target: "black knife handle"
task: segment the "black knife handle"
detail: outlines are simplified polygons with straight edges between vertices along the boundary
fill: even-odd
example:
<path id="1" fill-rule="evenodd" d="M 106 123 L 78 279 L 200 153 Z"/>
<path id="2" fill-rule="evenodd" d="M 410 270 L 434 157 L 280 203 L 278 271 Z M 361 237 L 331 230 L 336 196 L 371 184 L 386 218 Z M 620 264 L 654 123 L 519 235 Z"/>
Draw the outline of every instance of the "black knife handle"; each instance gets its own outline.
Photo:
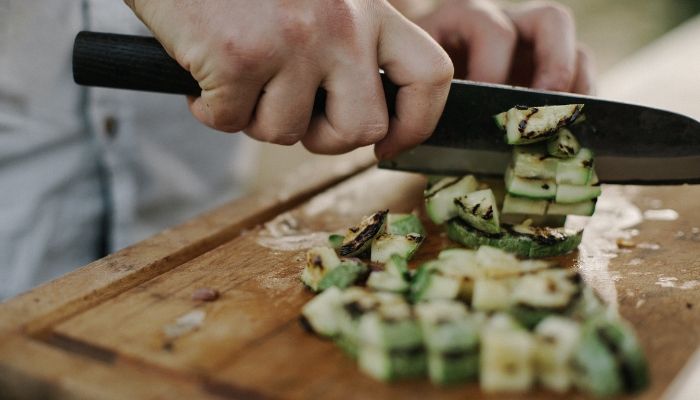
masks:
<path id="1" fill-rule="evenodd" d="M 169 55 L 155 38 L 129 35 L 82 31 L 76 36 L 73 51 L 73 76 L 76 83 L 80 85 L 199 96 L 201 90 L 196 80 Z M 380 74 L 390 114 L 392 116 L 395 97 L 398 89 L 384 74 Z M 314 107 L 314 113 L 322 112 L 325 104 L 325 91 L 319 88 Z"/>
<path id="2" fill-rule="evenodd" d="M 83 85 L 190 95 L 200 95 L 200 88 L 196 80 L 174 60 L 167 54 L 159 42 L 151 37 L 146 37 L 82 31 L 76 37 L 73 50 L 73 75 L 76 83 Z"/>

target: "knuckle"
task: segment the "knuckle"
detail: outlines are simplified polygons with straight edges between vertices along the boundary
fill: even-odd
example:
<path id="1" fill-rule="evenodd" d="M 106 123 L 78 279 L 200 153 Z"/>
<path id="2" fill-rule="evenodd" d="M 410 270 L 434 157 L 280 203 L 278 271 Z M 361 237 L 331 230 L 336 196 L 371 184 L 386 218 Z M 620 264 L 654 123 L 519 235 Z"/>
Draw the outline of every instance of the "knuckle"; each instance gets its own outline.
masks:
<path id="1" fill-rule="evenodd" d="M 575 72 L 574 67 L 570 65 L 566 64 L 557 63 L 550 68 L 547 73 L 550 77 L 552 84 L 554 90 L 567 90 L 572 82 Z"/>
<path id="2" fill-rule="evenodd" d="M 230 71 L 234 75 L 246 75 L 257 72 L 263 67 L 271 63 L 275 57 L 277 52 L 275 47 L 270 39 L 264 39 L 258 40 L 254 43 L 247 43 L 238 35 L 227 35 L 222 40 L 222 52 L 228 60 L 232 60 L 227 65 Z"/>
<path id="3" fill-rule="evenodd" d="M 214 108 L 211 113 L 211 124 L 214 129 L 226 132 L 237 132 L 245 129 L 248 125 L 249 121 L 247 117 L 240 115 L 225 108 L 220 107 L 218 108 Z"/>
<path id="4" fill-rule="evenodd" d="M 449 56 L 443 51 L 436 59 L 434 63 L 431 71 L 432 75 L 430 79 L 433 83 L 434 86 L 442 87 L 450 84 L 453 78 L 454 74 L 454 66 Z"/>
<path id="5" fill-rule="evenodd" d="M 379 120 L 367 121 L 360 124 L 357 129 L 354 144 L 359 146 L 363 146 L 375 143 L 385 137 L 388 131 L 388 121 L 380 119 Z"/>
<path id="6" fill-rule="evenodd" d="M 261 124 L 259 128 L 255 129 L 255 138 L 262 141 L 279 145 L 290 146 L 298 142 L 302 135 L 301 129 L 290 128 L 279 126 L 273 127 L 269 126 L 265 126 L 265 124 Z"/>
<path id="7" fill-rule="evenodd" d="M 288 44 L 295 46 L 307 47 L 313 44 L 317 30 L 317 21 L 313 13 L 309 13 L 301 11 L 291 10 L 290 12 L 282 13 L 278 19 L 278 25 L 283 37 Z"/>
<path id="8" fill-rule="evenodd" d="M 551 23 L 556 23 L 562 25 L 574 26 L 574 18 L 572 13 L 569 8 L 560 4 L 552 2 L 543 2 L 540 7 L 539 13 L 543 16 L 542 17 Z"/>

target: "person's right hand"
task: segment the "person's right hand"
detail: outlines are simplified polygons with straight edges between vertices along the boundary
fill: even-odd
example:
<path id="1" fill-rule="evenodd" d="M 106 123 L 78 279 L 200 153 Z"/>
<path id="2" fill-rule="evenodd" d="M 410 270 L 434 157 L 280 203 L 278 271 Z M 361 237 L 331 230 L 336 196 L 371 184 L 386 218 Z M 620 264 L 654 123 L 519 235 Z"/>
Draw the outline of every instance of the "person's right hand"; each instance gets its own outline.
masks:
<path id="1" fill-rule="evenodd" d="M 245 131 L 249 136 L 262 141 L 288 145 L 301 141 L 311 152 L 330 154 L 346 152 L 358 147 L 375 143 L 375 152 L 381 158 L 386 158 L 423 141 L 433 132 L 445 103 L 453 71 L 449 57 L 426 33 L 405 18 L 384 0 L 302 0 L 296 1 L 204 0 L 188 2 L 173 0 L 126 0 L 128 4 L 152 31 L 171 56 L 192 74 L 202 89 L 200 97 L 190 99 L 190 110 L 198 120 L 215 129 L 228 132 Z M 399 88 L 395 116 L 389 117 L 379 74 L 380 67 Z M 311 116 L 316 91 L 320 86 L 327 91 L 325 114 Z"/>

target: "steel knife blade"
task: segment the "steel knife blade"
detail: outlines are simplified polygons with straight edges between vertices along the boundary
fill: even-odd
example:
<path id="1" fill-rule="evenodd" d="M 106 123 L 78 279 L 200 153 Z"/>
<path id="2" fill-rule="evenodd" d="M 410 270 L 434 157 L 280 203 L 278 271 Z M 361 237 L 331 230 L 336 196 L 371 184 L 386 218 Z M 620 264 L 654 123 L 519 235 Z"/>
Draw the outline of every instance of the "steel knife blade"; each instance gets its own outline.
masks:
<path id="1" fill-rule="evenodd" d="M 591 148 L 596 156 L 595 167 L 600 181 L 604 183 L 639 184 L 667 184 L 700 183 L 700 122 L 688 116 L 649 107 L 606 100 L 594 97 L 500 85 L 454 80 L 449 93 L 446 106 L 434 133 L 426 142 L 391 159 L 380 161 L 380 168 L 394 169 L 440 175 L 474 174 L 480 176 L 502 176 L 512 158 L 512 146 L 506 145 L 503 132 L 494 123 L 493 116 L 516 105 L 539 106 L 580 103 L 584 105 L 585 121 L 571 128 L 583 146 Z"/>

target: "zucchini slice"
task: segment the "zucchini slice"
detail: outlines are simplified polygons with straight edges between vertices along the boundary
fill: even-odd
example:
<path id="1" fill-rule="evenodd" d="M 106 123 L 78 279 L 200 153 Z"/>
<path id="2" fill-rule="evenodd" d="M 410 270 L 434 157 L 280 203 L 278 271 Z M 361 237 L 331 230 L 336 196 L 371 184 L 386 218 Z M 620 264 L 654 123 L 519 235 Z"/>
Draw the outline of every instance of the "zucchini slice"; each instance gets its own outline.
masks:
<path id="1" fill-rule="evenodd" d="M 400 293 L 407 292 L 410 286 L 408 281 L 402 276 L 393 274 L 387 271 L 374 271 L 371 272 L 367 281 L 367 286 L 373 290 Z"/>
<path id="2" fill-rule="evenodd" d="M 502 213 L 507 214 L 546 215 L 548 202 L 546 200 L 539 200 L 519 197 L 508 194 L 505 195 L 503 206 Z"/>
<path id="3" fill-rule="evenodd" d="M 532 361 L 535 347 L 535 342 L 533 338 L 527 331 L 517 328 L 512 329 L 488 327 L 483 330 L 481 341 L 480 374 L 480 388 L 486 392 L 521 392 L 530 389 L 534 382 L 535 375 Z"/>
<path id="4" fill-rule="evenodd" d="M 342 256 L 359 256 L 370 248 L 372 241 L 386 230 L 386 218 L 388 210 L 379 211 L 362 220 L 359 226 L 350 228 L 341 245 L 338 252 Z"/>
<path id="5" fill-rule="evenodd" d="M 505 179 L 506 189 L 508 193 L 517 196 L 535 199 L 554 199 L 557 191 L 557 185 L 554 180 L 545 180 L 530 178 L 523 178 L 514 175 L 513 169 L 510 167 L 506 170 Z"/>
<path id="6" fill-rule="evenodd" d="M 420 266 L 416 272 L 412 281 L 409 296 L 412 302 L 416 302 L 437 299 L 456 299 L 460 293 L 461 281 L 457 278 L 443 275 L 437 268 L 438 262 L 429 262 Z"/>
<path id="7" fill-rule="evenodd" d="M 573 157 L 580 151 L 580 145 L 578 141 L 571 131 L 566 128 L 562 128 L 557 131 L 555 136 L 547 142 L 547 150 L 550 155 L 559 158 L 568 158 Z"/>
<path id="8" fill-rule="evenodd" d="M 567 392 L 572 384 L 572 371 L 570 367 L 570 362 L 574 352 L 578 346 L 581 335 L 581 326 L 576 322 L 570 319 L 558 316 L 549 316 L 536 326 L 534 333 L 536 341 L 534 357 L 535 368 L 538 380 L 547 389 L 560 393 Z"/>
<path id="9" fill-rule="evenodd" d="M 565 254 L 575 249 L 580 244 L 582 237 L 582 231 L 574 231 L 563 228 L 530 227 L 521 225 L 516 227 L 505 225 L 502 234 L 489 234 L 476 230 L 458 218 L 449 221 L 446 227 L 448 236 L 452 240 L 469 248 L 477 248 L 484 245 L 491 246 L 524 257 L 536 258 L 553 256 Z"/>
<path id="10" fill-rule="evenodd" d="M 378 236 L 371 242 L 371 262 L 386 263 L 392 255 L 396 254 L 406 259 L 410 259 L 417 250 L 425 237 L 416 233 L 410 233 L 406 235 L 394 235 L 386 233 Z"/>
<path id="11" fill-rule="evenodd" d="M 307 251 L 306 258 L 306 264 L 301 276 L 302 282 L 313 291 L 318 291 L 320 282 L 327 273 L 337 267 L 341 262 L 334 250 L 328 247 L 316 247 Z"/>
<path id="12" fill-rule="evenodd" d="M 339 333 L 338 312 L 341 305 L 342 295 L 341 290 L 335 287 L 332 287 L 315 297 L 305 304 L 302 309 L 302 324 L 311 328 L 312 331 L 321 336 L 330 337 L 336 336 Z"/>
<path id="13" fill-rule="evenodd" d="M 589 184 L 592 175 L 594 159 L 593 152 L 587 148 L 583 148 L 572 158 L 559 161 L 556 168 L 556 184 L 583 185 Z"/>
<path id="14" fill-rule="evenodd" d="M 624 387 L 623 381 L 614 355 L 606 346 L 604 342 L 599 336 L 596 331 L 596 324 L 588 323 L 584 325 L 580 341 L 574 353 L 571 364 L 573 369 L 572 377 L 576 387 L 581 390 L 599 397 L 608 396 L 612 396 L 621 393 Z"/>
<path id="15" fill-rule="evenodd" d="M 387 217 L 387 233 L 395 235 L 406 235 L 412 233 L 425 236 L 425 230 L 419 218 L 413 214 L 395 214 L 389 213 Z"/>
<path id="16" fill-rule="evenodd" d="M 593 215 L 595 210 L 596 200 L 585 200 L 580 202 L 574 203 L 565 204 L 554 202 L 549 203 L 546 213 L 549 215 L 575 215 L 588 216 Z"/>
<path id="17" fill-rule="evenodd" d="M 529 145 L 527 146 L 517 146 L 513 152 L 513 171 L 515 176 L 526 178 L 534 178 L 538 179 L 551 180 L 555 179 L 559 160 L 557 158 L 549 157 L 541 146 L 537 145 Z"/>
<path id="18" fill-rule="evenodd" d="M 570 124 L 575 121 L 581 112 L 584 104 L 572 104 L 566 105 L 531 107 L 516 106 L 507 111 L 506 118 L 506 143 L 514 145 L 533 143 L 546 140 L 551 137 L 562 127 Z"/>
<path id="19" fill-rule="evenodd" d="M 454 199 L 454 202 L 457 206 L 457 215 L 476 229 L 489 233 L 496 233 L 500 232 L 500 226 L 498 209 L 495 198 L 491 189 L 486 189 L 473 192 L 464 196 Z"/>
<path id="20" fill-rule="evenodd" d="M 348 287 L 364 279 L 367 275 L 369 268 L 359 260 L 355 259 L 346 259 L 334 268 L 326 273 L 321 279 L 318 284 L 318 290 L 323 291 L 331 287 L 337 287 L 343 289 Z"/>
<path id="21" fill-rule="evenodd" d="M 475 321 L 470 317 L 464 304 L 460 302 L 437 300 L 425 303 L 421 303 L 416 306 L 416 313 L 422 330 L 425 346 L 428 352 L 428 373 L 432 382 L 440 385 L 467 381 L 475 378 L 478 374 L 478 354 L 479 330 Z"/>
<path id="22" fill-rule="evenodd" d="M 451 218 L 457 216 L 457 208 L 454 202 L 455 198 L 460 197 L 477 190 L 478 186 L 477 180 L 471 174 L 460 178 L 446 178 L 447 183 L 443 184 L 439 182 L 427 192 L 425 198 L 427 214 L 434 223 L 441 224 Z M 438 190 L 431 190 L 437 186 Z"/>
<path id="23" fill-rule="evenodd" d="M 575 185 L 561 184 L 558 185 L 555 200 L 558 203 L 565 204 L 578 203 L 590 200 L 595 199 L 601 195 L 601 186 L 583 186 Z"/>
<path id="24" fill-rule="evenodd" d="M 360 347 L 358 354 L 358 365 L 361 371 L 374 378 L 381 381 L 390 381 L 407 378 L 418 377 L 423 376 L 426 371 L 426 359 L 425 352 L 422 346 L 417 346 L 411 349 L 404 349 L 388 351 L 384 351 L 367 346 L 365 347 Z"/>
<path id="25" fill-rule="evenodd" d="M 502 311 L 508 309 L 512 303 L 510 293 L 512 285 L 511 281 L 507 279 L 486 279 L 484 278 L 475 280 L 471 304 L 475 310 L 488 312 L 497 311 Z"/>

